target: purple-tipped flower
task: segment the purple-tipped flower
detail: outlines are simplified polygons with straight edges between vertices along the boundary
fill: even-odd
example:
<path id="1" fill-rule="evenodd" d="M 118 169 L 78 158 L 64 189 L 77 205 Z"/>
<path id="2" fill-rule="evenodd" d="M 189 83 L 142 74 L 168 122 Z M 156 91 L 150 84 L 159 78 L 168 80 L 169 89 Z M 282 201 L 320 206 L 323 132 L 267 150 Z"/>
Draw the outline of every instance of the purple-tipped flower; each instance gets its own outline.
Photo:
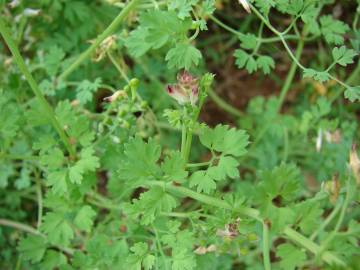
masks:
<path id="1" fill-rule="evenodd" d="M 182 105 L 187 103 L 191 103 L 192 106 L 195 106 L 196 102 L 197 102 L 199 93 L 198 84 L 198 79 L 194 77 L 189 73 L 187 71 L 183 71 L 177 75 L 177 80 L 178 80 L 177 84 L 169 85 L 168 85 L 166 89 L 168 94 L 173 98 L 180 104 Z"/>

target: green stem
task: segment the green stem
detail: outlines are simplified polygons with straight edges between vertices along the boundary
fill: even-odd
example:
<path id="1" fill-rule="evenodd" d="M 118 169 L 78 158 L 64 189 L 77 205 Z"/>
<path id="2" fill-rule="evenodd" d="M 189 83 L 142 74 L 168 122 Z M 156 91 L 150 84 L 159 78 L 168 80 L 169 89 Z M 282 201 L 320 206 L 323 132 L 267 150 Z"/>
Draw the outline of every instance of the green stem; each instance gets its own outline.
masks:
<path id="1" fill-rule="evenodd" d="M 291 84 L 293 80 L 298 66 L 296 62 L 294 60 L 291 65 L 290 69 L 286 78 L 285 82 L 282 87 L 280 93 L 277 110 L 280 111 L 282 107 L 285 97 L 290 88 Z M 304 39 L 302 38 L 298 42 L 295 54 L 295 58 L 296 58 L 298 62 L 300 58 L 304 47 Z"/>
<path id="2" fill-rule="evenodd" d="M 117 28 L 124 20 L 127 16 L 136 6 L 141 0 L 131 0 L 111 23 L 95 40 L 93 44 L 78 57 L 59 77 L 59 80 L 63 80 L 77 68 L 87 59 L 90 57 L 93 52 L 103 40 L 109 36 L 114 33 Z"/>
<path id="3" fill-rule="evenodd" d="M 155 236 L 156 243 L 160 254 L 163 260 L 164 266 L 165 266 L 165 270 L 169 269 L 168 268 L 166 258 L 164 253 L 163 250 L 160 240 L 158 233 L 155 227 L 153 226 L 152 226 Z"/>
<path id="4" fill-rule="evenodd" d="M 347 184 L 347 190 L 344 202 L 342 206 L 339 218 L 336 224 L 334 229 L 322 243 L 321 246 L 320 250 L 320 254 L 321 254 L 326 250 L 327 246 L 333 239 L 337 234 L 341 226 L 344 219 L 347 208 L 350 201 L 350 196 L 351 190 L 350 179 L 348 179 Z"/>
<path id="5" fill-rule="evenodd" d="M 39 229 L 41 225 L 43 212 L 43 198 L 42 193 L 41 182 L 40 177 L 38 172 L 36 170 L 36 180 L 35 178 L 36 184 L 37 201 L 38 203 L 38 213 L 37 228 Z"/>
<path id="6" fill-rule="evenodd" d="M 0 219 L 0 225 L 1 225 L 14 228 L 31 234 L 37 235 L 41 235 L 43 234 L 39 231 L 28 225 L 13 221 L 5 219 Z"/>
<path id="7" fill-rule="evenodd" d="M 244 115 L 243 112 L 232 106 L 219 97 L 212 89 L 208 89 L 208 94 L 213 101 L 221 108 L 225 111 L 236 117 L 241 117 Z"/>
<path id="8" fill-rule="evenodd" d="M 44 96 L 40 89 L 38 85 L 29 71 L 14 41 L 11 36 L 11 35 L 2 18 L 0 16 L 0 31 L 13 56 L 15 61 L 29 84 L 33 92 L 43 107 L 50 121 L 54 128 L 57 132 L 69 153 L 72 158 L 75 158 L 76 154 L 75 150 L 70 143 L 69 139 L 65 133 L 64 129 L 60 125 L 60 124 L 56 118 L 55 114 L 52 108 Z"/>
<path id="9" fill-rule="evenodd" d="M 351 74 L 347 79 L 345 82 L 347 84 L 353 84 L 357 82 L 359 78 L 360 70 L 360 62 L 359 60 L 358 64 Z M 335 95 L 330 98 L 330 102 L 332 103 L 339 98 L 339 96 L 343 93 L 346 88 L 347 87 L 343 87 L 339 89 Z"/>
<path id="10" fill-rule="evenodd" d="M 264 223 L 263 221 L 263 236 L 262 234 L 263 240 L 263 257 L 264 269 L 267 270 L 271 270 L 270 251 L 270 245 L 269 240 L 270 242 L 269 230 L 268 226 L 265 221 Z"/>
<path id="11" fill-rule="evenodd" d="M 189 168 L 197 167 L 208 166 L 212 164 L 212 161 L 206 161 L 208 162 L 194 163 L 190 163 L 185 166 Z"/>
<path id="12" fill-rule="evenodd" d="M 186 128 L 185 124 L 183 124 L 182 128 L 181 147 L 181 154 L 184 159 L 185 156 L 185 152 L 184 154 L 185 149 L 186 137 Z"/>
<path id="13" fill-rule="evenodd" d="M 184 158 L 185 164 L 187 163 L 190 155 L 192 140 L 193 134 L 192 130 L 188 129 L 186 133 L 186 139 L 184 151 Z"/>
<path id="14" fill-rule="evenodd" d="M 284 231 L 283 232 L 287 237 L 300 245 L 304 247 L 314 254 L 319 254 L 320 250 L 320 246 L 315 243 L 309 239 L 297 232 L 289 227 L 285 227 Z M 344 261 L 343 261 L 335 255 L 330 252 L 326 251 L 325 253 L 324 251 L 321 257 L 324 261 L 331 265 L 335 264 L 337 265 L 344 266 L 346 265 Z"/>
<path id="15" fill-rule="evenodd" d="M 127 83 L 129 83 L 130 82 L 129 78 L 126 74 L 125 72 L 116 60 L 114 56 L 111 52 L 107 52 L 107 54 L 109 58 L 113 64 L 119 72 L 123 78 L 126 82 Z"/>
<path id="16" fill-rule="evenodd" d="M 338 203 L 335 207 L 331 213 L 325 220 L 321 225 L 310 237 L 311 240 L 315 240 L 318 234 L 325 229 L 328 224 L 335 218 L 341 208 L 342 203 Z"/>

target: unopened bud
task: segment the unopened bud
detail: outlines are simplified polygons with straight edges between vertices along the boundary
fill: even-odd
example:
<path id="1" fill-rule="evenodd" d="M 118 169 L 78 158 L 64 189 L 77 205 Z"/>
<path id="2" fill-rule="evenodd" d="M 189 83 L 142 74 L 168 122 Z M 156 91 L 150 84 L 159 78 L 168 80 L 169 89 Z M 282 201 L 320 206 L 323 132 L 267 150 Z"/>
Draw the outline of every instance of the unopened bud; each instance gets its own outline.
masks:
<path id="1" fill-rule="evenodd" d="M 353 144 L 349 155 L 349 162 L 350 168 L 356 180 L 356 184 L 360 184 L 360 160 L 356 150 L 356 146 L 357 145 Z"/>
<path id="2" fill-rule="evenodd" d="M 103 100 L 108 101 L 111 103 L 118 99 L 118 98 L 126 96 L 126 92 L 121 90 L 116 91 L 113 95 L 112 95 L 108 97 L 103 98 L 105 99 Z"/>

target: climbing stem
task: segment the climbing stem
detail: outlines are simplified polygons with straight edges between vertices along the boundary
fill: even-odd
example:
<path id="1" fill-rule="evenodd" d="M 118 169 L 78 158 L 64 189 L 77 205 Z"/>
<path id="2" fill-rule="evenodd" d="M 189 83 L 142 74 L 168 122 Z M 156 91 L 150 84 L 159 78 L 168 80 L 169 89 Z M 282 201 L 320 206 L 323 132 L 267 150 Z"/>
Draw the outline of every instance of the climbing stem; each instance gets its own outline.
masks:
<path id="1" fill-rule="evenodd" d="M 66 148 L 72 158 L 75 158 L 76 153 L 72 145 L 71 145 L 68 137 L 58 121 L 52 108 L 44 96 L 38 85 L 34 79 L 26 65 L 22 56 L 21 56 L 16 44 L 11 36 L 9 29 L 6 26 L 4 21 L 0 16 L 0 31 L 2 35 L 14 58 L 14 60 L 23 74 L 28 83 L 29 83 L 30 87 L 44 109 L 52 125 L 57 132 L 59 136 Z"/>
<path id="2" fill-rule="evenodd" d="M 93 52 L 103 40 L 109 36 L 114 33 L 117 28 L 124 20 L 130 12 L 134 10 L 141 0 L 131 0 L 121 11 L 118 15 L 111 23 L 95 40 L 90 47 L 83 52 L 59 77 L 59 79 L 62 80 L 64 79 L 83 63 L 84 61 L 90 57 Z"/>

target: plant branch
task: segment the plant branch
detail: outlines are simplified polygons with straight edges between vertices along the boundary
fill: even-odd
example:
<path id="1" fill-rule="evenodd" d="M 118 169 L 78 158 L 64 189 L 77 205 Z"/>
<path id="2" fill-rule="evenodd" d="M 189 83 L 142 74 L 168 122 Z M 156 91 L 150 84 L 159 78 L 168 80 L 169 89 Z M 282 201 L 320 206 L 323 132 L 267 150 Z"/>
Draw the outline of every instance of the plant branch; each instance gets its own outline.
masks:
<path id="1" fill-rule="evenodd" d="M 103 40 L 115 32 L 116 28 L 120 25 L 131 11 L 134 10 L 137 5 L 142 0 L 131 0 L 121 11 L 118 15 L 111 23 L 95 40 L 90 47 L 83 52 L 59 77 L 59 80 L 63 80 L 77 68 L 87 59 L 88 59 L 96 48 L 100 45 Z"/>
<path id="2" fill-rule="evenodd" d="M 30 87 L 44 109 L 52 125 L 57 132 L 66 148 L 72 158 L 75 158 L 76 153 L 67 136 L 64 130 L 56 118 L 55 114 L 52 108 L 44 96 L 38 85 L 31 74 L 26 65 L 17 47 L 17 46 L 12 38 L 9 30 L 6 26 L 4 21 L 0 16 L 0 31 L 13 56 L 16 63 L 26 79 L 30 86 Z"/>
<path id="3" fill-rule="evenodd" d="M 225 209 L 236 212 L 241 215 L 247 216 L 256 220 L 263 224 L 263 221 L 260 216 L 260 212 L 256 209 L 248 207 L 242 206 L 234 208 L 228 203 L 221 199 L 199 193 L 185 187 L 180 186 L 176 186 L 171 183 L 167 183 L 159 181 L 149 181 L 146 185 L 153 186 L 158 186 L 162 188 L 168 192 L 181 197 L 189 197 L 197 201 L 216 207 Z M 285 227 L 282 233 L 288 237 L 288 238 L 304 247 L 316 255 L 320 252 L 320 247 L 315 243 L 301 234 L 289 227 Z M 335 263 L 342 266 L 346 265 L 342 260 L 332 253 L 328 251 L 326 251 L 321 254 L 321 258 L 327 263 L 331 265 Z"/>
<path id="4" fill-rule="evenodd" d="M 232 106 L 226 102 L 221 98 L 211 89 L 209 89 L 208 92 L 208 94 L 210 97 L 215 103 L 217 105 L 225 111 L 236 117 L 240 117 L 244 115 L 244 113 L 238 109 Z"/>

